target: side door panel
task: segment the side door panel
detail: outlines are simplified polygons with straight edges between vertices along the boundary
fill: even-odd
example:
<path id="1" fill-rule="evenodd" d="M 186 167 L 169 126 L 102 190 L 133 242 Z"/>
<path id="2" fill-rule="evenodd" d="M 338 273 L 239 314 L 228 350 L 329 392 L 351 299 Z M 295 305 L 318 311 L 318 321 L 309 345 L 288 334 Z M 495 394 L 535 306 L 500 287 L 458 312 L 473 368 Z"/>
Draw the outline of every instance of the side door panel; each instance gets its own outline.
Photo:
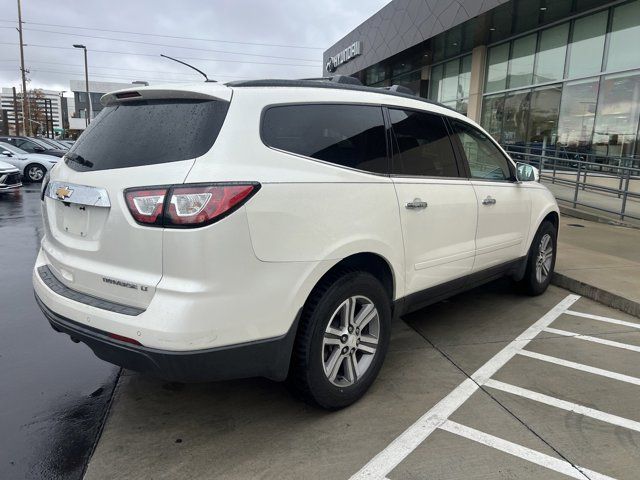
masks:
<path id="1" fill-rule="evenodd" d="M 392 128 L 392 178 L 396 191 L 404 243 L 406 271 L 406 293 L 410 295 L 468 275 L 473 266 L 477 212 L 477 200 L 471 183 L 463 175 L 457 161 L 444 119 L 438 115 L 425 112 L 390 108 L 386 110 Z"/>
<path id="2" fill-rule="evenodd" d="M 454 144 L 465 161 L 465 166 L 475 193 L 478 212 L 476 237 L 476 253 L 473 268 L 473 273 L 516 259 L 522 254 L 523 244 L 527 239 L 530 221 L 531 202 L 529 190 L 515 181 L 515 168 L 489 137 L 471 125 L 455 119 L 449 119 L 449 123 L 454 133 L 453 138 Z"/>
<path id="3" fill-rule="evenodd" d="M 514 183 L 485 182 L 472 180 L 478 203 L 478 225 L 476 237 L 476 257 L 473 270 L 478 271 L 518 258 L 523 250 L 523 243 L 527 240 L 530 217 L 530 198 L 528 189 Z M 495 203 L 489 203 L 488 200 L 495 200 Z"/>

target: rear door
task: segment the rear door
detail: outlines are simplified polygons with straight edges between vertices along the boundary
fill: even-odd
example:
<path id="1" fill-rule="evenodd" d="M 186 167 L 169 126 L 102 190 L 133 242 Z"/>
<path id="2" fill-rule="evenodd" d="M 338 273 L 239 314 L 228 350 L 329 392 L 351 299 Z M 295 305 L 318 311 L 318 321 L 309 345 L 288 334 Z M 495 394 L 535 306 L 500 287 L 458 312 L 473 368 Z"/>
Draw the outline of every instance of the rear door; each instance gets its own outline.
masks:
<path id="1" fill-rule="evenodd" d="M 408 295 L 467 275 L 472 269 L 475 246 L 477 203 L 472 185 L 463 175 L 457 162 L 444 120 L 440 115 L 419 111 L 388 108 L 389 116 L 393 131 L 392 177 L 396 190 L 403 231 L 406 262 L 406 282 Z"/>
<path id="2" fill-rule="evenodd" d="M 516 259 L 522 255 L 530 224 L 530 200 L 529 191 L 516 181 L 514 168 L 505 156 L 488 136 L 468 123 L 452 119 L 450 121 L 454 133 L 453 137 L 460 147 L 466 159 L 472 184 L 477 198 L 478 212 L 478 224 L 476 238 L 476 254 L 473 271 L 480 271 Z"/>
<path id="3" fill-rule="evenodd" d="M 147 306 L 162 275 L 162 241 L 163 231 L 161 227 L 140 225 L 134 220 L 125 202 L 124 190 L 128 188 L 174 184 L 183 182 L 197 157 L 205 154 L 213 146 L 226 114 L 230 94 L 225 87 L 220 87 L 219 98 L 189 98 L 188 92 L 180 92 L 180 99 L 173 92 L 142 91 L 132 100 L 125 102 L 116 101 L 104 108 L 61 162 L 51 172 L 51 178 L 45 192 L 43 211 L 45 222 L 45 234 L 42 246 L 53 274 L 70 288 L 112 301 L 143 308 Z"/>

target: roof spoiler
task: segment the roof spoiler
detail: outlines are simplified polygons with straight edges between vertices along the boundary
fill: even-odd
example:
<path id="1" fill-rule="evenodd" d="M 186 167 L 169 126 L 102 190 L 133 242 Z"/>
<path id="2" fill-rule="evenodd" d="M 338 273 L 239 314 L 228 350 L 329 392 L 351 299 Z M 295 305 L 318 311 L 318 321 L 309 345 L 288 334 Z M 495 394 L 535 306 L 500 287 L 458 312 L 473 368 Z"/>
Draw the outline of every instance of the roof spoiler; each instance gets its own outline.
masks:
<path id="1" fill-rule="evenodd" d="M 184 89 L 179 89 L 146 87 L 120 90 L 108 93 L 101 97 L 101 104 L 104 106 L 109 106 L 117 104 L 123 104 L 129 101 L 150 100 L 157 99 L 202 100 L 218 100 L 229 101 L 231 97 L 231 90 L 222 86 L 220 88 L 210 92 Z"/>

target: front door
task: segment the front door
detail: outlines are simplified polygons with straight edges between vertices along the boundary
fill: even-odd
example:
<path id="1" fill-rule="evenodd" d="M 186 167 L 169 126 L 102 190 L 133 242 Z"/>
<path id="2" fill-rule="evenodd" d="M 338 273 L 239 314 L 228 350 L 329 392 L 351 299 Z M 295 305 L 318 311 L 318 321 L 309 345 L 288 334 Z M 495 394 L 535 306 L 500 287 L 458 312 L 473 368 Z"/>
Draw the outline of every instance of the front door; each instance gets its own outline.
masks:
<path id="1" fill-rule="evenodd" d="M 392 177 L 396 191 L 403 233 L 406 264 L 406 290 L 408 295 L 463 277 L 471 272 L 475 249 L 475 242 L 477 207 L 476 195 L 470 181 L 461 174 L 443 118 L 439 115 L 409 110 L 388 109 L 393 130 Z"/>
<path id="2" fill-rule="evenodd" d="M 489 137 L 468 123 L 451 120 L 455 140 L 459 142 L 468 163 L 469 172 L 477 200 L 478 210 L 478 221 L 476 237 L 476 254 L 473 271 L 480 271 L 516 259 L 524 254 L 526 249 L 524 243 L 528 235 L 530 220 L 531 202 L 528 189 L 515 181 L 515 170 L 510 162 Z"/>

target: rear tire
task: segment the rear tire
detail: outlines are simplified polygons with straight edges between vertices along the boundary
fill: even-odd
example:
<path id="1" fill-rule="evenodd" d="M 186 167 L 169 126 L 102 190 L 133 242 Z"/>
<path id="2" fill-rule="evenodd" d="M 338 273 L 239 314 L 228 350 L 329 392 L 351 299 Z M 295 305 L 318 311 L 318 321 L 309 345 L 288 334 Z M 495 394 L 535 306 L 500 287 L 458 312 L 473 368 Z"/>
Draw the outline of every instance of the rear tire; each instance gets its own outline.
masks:
<path id="1" fill-rule="evenodd" d="M 388 293 L 379 280 L 368 272 L 347 270 L 334 274 L 315 287 L 305 305 L 293 350 L 288 383 L 295 393 L 307 402 L 325 409 L 334 410 L 348 406 L 362 397 L 375 380 L 384 360 L 389 343 L 391 323 L 391 303 Z"/>
<path id="2" fill-rule="evenodd" d="M 41 182 L 46 174 L 46 169 L 42 165 L 36 164 L 29 164 L 24 171 L 24 176 L 28 182 L 33 183 Z"/>
<path id="3" fill-rule="evenodd" d="M 542 294 L 547 288 L 551 280 L 555 266 L 557 246 L 557 229 L 550 221 L 544 221 L 539 228 L 532 242 L 527 258 L 527 264 L 524 277 L 519 283 L 524 290 L 528 295 L 535 296 Z"/>

